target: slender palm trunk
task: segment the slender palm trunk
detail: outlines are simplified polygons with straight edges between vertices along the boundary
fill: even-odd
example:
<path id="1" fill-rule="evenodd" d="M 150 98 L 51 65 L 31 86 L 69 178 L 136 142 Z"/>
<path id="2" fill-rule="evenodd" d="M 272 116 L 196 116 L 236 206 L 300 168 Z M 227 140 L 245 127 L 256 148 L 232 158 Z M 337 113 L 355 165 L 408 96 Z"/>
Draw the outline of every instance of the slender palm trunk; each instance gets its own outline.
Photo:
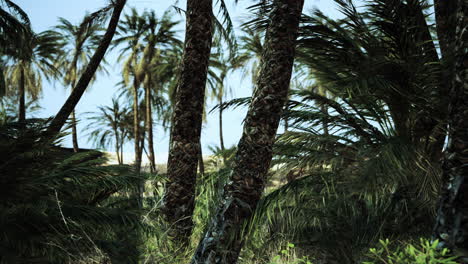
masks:
<path id="1" fill-rule="evenodd" d="M 152 116 L 151 91 L 151 77 L 148 75 L 146 79 L 145 88 L 145 97 L 146 119 L 146 128 L 148 135 L 148 156 L 150 164 L 150 172 L 153 173 L 156 171 L 155 158 L 154 150 L 153 135 L 153 120 Z"/>
<path id="2" fill-rule="evenodd" d="M 220 263 L 227 264 L 235 264 L 243 244 L 243 228 L 254 212 L 264 188 L 267 173 L 269 169 L 272 156 L 272 148 L 283 109 L 287 99 L 295 52 L 297 31 L 304 1 L 300 0 L 275 0 L 273 4 L 265 39 L 265 50 L 262 56 L 260 72 L 253 97 L 244 125 L 243 134 L 239 143 L 233 170 L 229 183 L 225 185 L 221 203 L 207 231 L 200 242 L 191 263 L 196 264 Z"/>
<path id="3" fill-rule="evenodd" d="M 76 124 L 77 124 L 75 113 L 75 112 L 74 108 L 71 114 L 71 118 L 72 134 L 72 143 L 74 152 L 77 153 L 79 149 L 78 143 L 77 128 Z M 72 81 L 71 85 L 71 89 L 73 89 L 75 86 L 75 81 Z M 75 69 L 76 67 L 76 60 L 73 65 L 75 65 Z"/>
<path id="4" fill-rule="evenodd" d="M 212 39 L 213 24 L 212 0 L 187 0 L 186 17 L 186 32 L 183 57 L 181 70 L 176 91 L 175 106 L 173 111 L 167 174 L 168 180 L 166 194 L 164 198 L 165 204 L 164 212 L 167 220 L 173 224 L 173 237 L 182 242 L 186 242 L 191 233 L 192 227 L 192 215 L 194 207 L 195 186 L 197 171 L 197 163 L 199 158 L 200 138 L 206 82 Z"/>
<path id="5" fill-rule="evenodd" d="M 123 163 L 119 152 L 120 148 L 119 136 L 118 129 L 117 127 L 113 126 L 114 133 L 115 139 L 115 149 L 117 160 L 119 165 L 122 165 Z"/>
<path id="6" fill-rule="evenodd" d="M 468 90 L 466 60 L 468 56 L 466 46 L 466 41 L 468 38 L 468 2 L 464 0 L 458 0 L 458 9 L 456 14 L 457 20 L 456 40 L 454 53 L 455 57 L 455 72 L 450 92 L 449 119 L 449 139 L 445 158 L 443 164 L 443 180 L 445 184 L 442 193 L 435 229 L 435 237 L 442 241 L 444 246 L 455 250 L 462 255 L 459 263 L 468 263 L 468 220 L 468 106 Z"/>
<path id="7" fill-rule="evenodd" d="M 20 75 L 19 94 L 19 117 L 18 121 L 21 122 L 25 122 L 26 111 L 25 108 L 25 77 L 24 68 L 23 66 L 19 66 L 21 67 L 20 71 Z"/>
<path id="8" fill-rule="evenodd" d="M 329 129 L 328 124 L 326 120 L 325 119 L 322 123 L 323 133 L 328 136 L 329 134 Z M 321 108 L 321 112 L 326 116 L 328 116 L 328 107 L 324 104 L 322 104 L 320 108 Z"/>
<path id="9" fill-rule="evenodd" d="M 219 115 L 219 128 L 220 146 L 221 149 L 224 153 L 225 148 L 223 136 L 223 110 L 222 103 L 223 105 L 223 100 L 222 96 L 220 96 L 219 101 L 220 106 Z"/>
<path id="10" fill-rule="evenodd" d="M 134 143 L 134 156 L 135 154 L 134 166 L 136 174 L 140 175 L 141 165 L 141 154 L 142 152 L 140 146 L 140 118 L 139 114 L 138 95 L 138 83 L 135 76 L 132 89 L 133 87 L 133 121 Z M 143 183 L 139 182 L 137 188 L 137 193 L 138 205 L 141 209 L 142 205 L 142 194 L 143 196 L 142 188 L 142 184 Z"/>
<path id="11" fill-rule="evenodd" d="M 77 85 L 72 91 L 72 92 L 47 129 L 45 137 L 48 138 L 53 137 L 58 134 L 84 93 L 95 73 L 109 46 L 115 33 L 119 20 L 120 15 L 127 0 L 116 0 L 115 6 L 109 23 L 107 29 L 96 50 L 89 62 L 85 70 L 78 81 Z"/>
<path id="12" fill-rule="evenodd" d="M 72 137 L 73 149 L 75 153 L 78 152 L 79 148 L 78 143 L 77 129 L 76 122 L 75 110 L 73 110 L 71 114 L 72 130 Z"/>
<path id="13" fill-rule="evenodd" d="M 198 169 L 200 174 L 203 175 L 205 174 L 205 170 L 203 156 L 202 146 L 200 142 L 199 146 L 200 146 L 199 150 L 198 161 Z"/>

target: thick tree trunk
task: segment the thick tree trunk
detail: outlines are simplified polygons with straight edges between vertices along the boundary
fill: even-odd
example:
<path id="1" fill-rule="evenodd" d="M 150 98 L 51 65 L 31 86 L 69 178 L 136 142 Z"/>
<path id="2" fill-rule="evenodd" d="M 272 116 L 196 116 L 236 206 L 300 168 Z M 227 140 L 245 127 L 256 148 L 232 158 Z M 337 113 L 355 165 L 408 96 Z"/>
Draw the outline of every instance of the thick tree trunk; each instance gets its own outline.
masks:
<path id="1" fill-rule="evenodd" d="M 192 231 L 192 215 L 194 207 L 195 186 L 202 120 L 205 91 L 213 28 L 212 0 L 187 0 L 186 19 L 186 32 L 181 71 L 176 92 L 175 104 L 172 119 L 167 175 L 168 179 L 167 190 L 164 198 L 165 204 L 164 212 L 167 220 L 174 225 L 173 236 L 180 241 L 186 241 Z"/>
<path id="2" fill-rule="evenodd" d="M 71 114 L 72 130 L 72 139 L 73 149 L 75 153 L 78 152 L 79 148 L 78 143 L 77 129 L 76 122 L 75 110 L 73 110 Z"/>
<path id="3" fill-rule="evenodd" d="M 76 86 L 72 91 L 72 92 L 49 126 L 46 132 L 46 137 L 53 137 L 58 134 L 85 91 L 94 75 L 110 44 L 115 33 L 119 20 L 120 15 L 127 0 L 117 0 L 109 23 L 106 31 L 99 45 L 87 66 L 84 72 L 81 76 Z"/>
<path id="4" fill-rule="evenodd" d="M 294 58 L 297 32 L 303 4 L 303 0 L 275 0 L 265 38 L 265 50 L 262 56 L 260 72 L 251 104 L 245 122 L 242 137 L 238 145 L 234 166 L 229 183 L 225 186 L 221 203 L 204 237 L 200 242 L 191 263 L 196 264 L 220 263 L 227 264 L 236 263 L 243 244 L 242 229 L 255 210 L 264 188 L 267 173 L 269 169 L 272 155 L 272 148 L 283 108 L 287 99 Z"/>
<path id="5" fill-rule="evenodd" d="M 21 122 L 25 122 L 26 111 L 25 108 L 25 78 L 24 67 L 21 66 L 20 78 L 19 91 L 19 116 L 18 121 Z"/>
<path id="6" fill-rule="evenodd" d="M 443 179 L 445 185 L 442 191 L 441 199 L 435 229 L 435 237 L 443 242 L 443 246 L 451 248 L 457 253 L 461 255 L 460 263 L 468 263 L 468 89 L 466 64 L 468 56 L 467 52 L 468 30 L 468 2 L 465 0 L 459 0 L 458 2 L 456 39 L 454 53 L 455 57 L 455 72 L 450 92 L 449 119 L 449 139 L 445 157 L 443 164 Z"/>
<path id="7" fill-rule="evenodd" d="M 153 134 L 153 122 L 152 115 L 151 94 L 151 81 L 150 76 L 147 76 L 146 82 L 145 85 L 145 97 L 146 119 L 146 128 L 148 135 L 148 150 L 149 154 L 148 156 L 150 164 L 150 172 L 155 174 L 156 170 L 155 157 L 154 151 Z"/>

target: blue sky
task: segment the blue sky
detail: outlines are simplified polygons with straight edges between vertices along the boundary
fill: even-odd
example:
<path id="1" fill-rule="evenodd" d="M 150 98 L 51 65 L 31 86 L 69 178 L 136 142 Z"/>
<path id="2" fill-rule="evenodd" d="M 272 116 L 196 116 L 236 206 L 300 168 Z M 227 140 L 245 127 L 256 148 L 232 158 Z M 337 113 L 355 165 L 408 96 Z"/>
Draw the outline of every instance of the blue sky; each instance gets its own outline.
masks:
<path id="1" fill-rule="evenodd" d="M 58 17 L 63 17 L 75 24 L 79 22 L 87 12 L 92 12 L 106 5 L 107 0 L 15 0 L 17 4 L 25 10 L 30 17 L 33 28 L 37 33 L 49 29 L 57 24 Z M 98 75 L 96 80 L 81 99 L 76 109 L 77 115 L 81 120 L 78 126 L 80 147 L 87 148 L 93 148 L 92 144 L 88 140 L 87 133 L 83 131 L 87 125 L 83 115 L 85 112 L 96 111 L 98 105 L 109 105 L 113 96 L 117 91 L 116 83 L 121 80 L 120 66 L 116 61 L 117 54 L 117 50 L 107 54 L 106 58 L 109 63 L 108 75 Z M 59 81 L 49 83 L 43 82 L 43 94 L 40 104 L 43 108 L 36 116 L 49 117 L 56 114 L 68 96 L 69 92 Z M 224 112 L 224 140 L 227 147 L 237 144 L 242 132 L 242 122 L 246 113 L 246 109 L 238 109 Z M 204 154 L 209 154 L 208 146 L 219 145 L 218 116 L 216 112 L 208 115 L 202 131 L 202 142 Z M 162 0 L 128 0 L 125 10 L 134 7 L 141 11 L 145 9 L 154 9 L 159 16 L 176 2 L 179 7 L 185 9 L 185 1 Z M 252 88 L 249 75 L 243 80 L 238 72 L 228 77 L 226 84 L 233 92 L 228 98 L 233 98 L 250 96 Z M 160 126 L 155 126 L 155 147 L 157 163 L 165 163 L 167 159 L 169 133 L 163 131 Z M 246 7 L 252 2 L 244 0 L 235 5 L 233 0 L 226 0 L 229 10 L 236 27 L 236 32 L 240 31 L 238 27 L 242 19 L 248 18 Z M 304 11 L 308 12 L 315 7 L 333 17 L 338 15 L 332 0 L 306 0 Z M 130 157 L 133 148 L 130 142 L 125 148 L 125 152 L 129 152 L 126 157 Z M 183 39 L 184 23 L 180 23 L 180 35 Z M 64 143 L 65 146 L 71 146 L 71 140 L 68 136 Z M 214 103 L 209 101 L 207 109 L 211 109 Z M 177 14 L 177 19 L 183 21 L 183 17 Z"/>

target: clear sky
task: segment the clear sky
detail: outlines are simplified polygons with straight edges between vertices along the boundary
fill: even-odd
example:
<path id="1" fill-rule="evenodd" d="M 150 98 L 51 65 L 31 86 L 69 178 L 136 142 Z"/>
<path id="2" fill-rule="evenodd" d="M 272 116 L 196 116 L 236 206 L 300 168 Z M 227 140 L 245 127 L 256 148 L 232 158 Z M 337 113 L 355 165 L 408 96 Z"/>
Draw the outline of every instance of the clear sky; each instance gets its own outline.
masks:
<path id="1" fill-rule="evenodd" d="M 33 29 L 37 32 L 49 29 L 57 24 L 59 17 L 63 17 L 75 24 L 79 22 L 87 12 L 92 12 L 106 5 L 107 0 L 15 0 L 14 2 L 24 9 L 31 19 Z M 77 116 L 81 120 L 78 126 L 79 140 L 80 147 L 87 148 L 93 148 L 92 144 L 88 140 L 87 133 L 83 131 L 87 125 L 83 113 L 97 110 L 98 105 L 109 105 L 113 96 L 117 90 L 116 85 L 121 79 L 120 66 L 116 61 L 116 52 L 112 52 L 105 55 L 109 65 L 109 75 L 98 75 L 97 79 L 81 99 L 76 109 Z M 69 94 L 69 89 L 65 89 L 59 81 L 43 84 L 43 94 L 40 104 L 43 109 L 36 115 L 42 117 L 50 117 L 57 113 Z M 246 113 L 246 109 L 238 109 L 224 112 L 224 126 L 223 126 L 225 145 L 227 147 L 237 144 L 242 131 L 242 122 Z M 154 9 L 159 16 L 166 10 L 176 3 L 180 8 L 185 9 L 185 0 L 128 0 L 125 10 L 134 7 L 141 11 L 145 9 Z M 209 154 L 208 146 L 219 145 L 219 135 L 217 113 L 214 112 L 208 115 L 202 131 L 202 142 L 204 154 Z M 226 84 L 233 90 L 229 98 L 250 96 L 252 87 L 249 76 L 242 80 L 239 73 L 229 76 Z M 162 130 L 161 126 L 155 126 L 155 147 L 157 163 L 165 163 L 167 159 L 169 133 Z M 229 10 L 236 27 L 236 32 L 239 32 L 240 19 L 248 17 L 247 7 L 252 1 L 242 0 L 236 6 L 233 0 L 226 0 Z M 332 0 L 306 0 L 304 10 L 307 14 L 314 7 L 333 17 L 338 15 Z M 124 150 L 128 153 L 126 158 L 130 158 L 133 147 L 128 143 Z M 63 145 L 71 147 L 71 140 L 69 136 Z M 184 22 L 180 26 L 180 38 L 183 38 Z M 209 101 L 207 110 L 215 104 Z M 177 19 L 183 21 L 183 17 L 177 14 Z"/>

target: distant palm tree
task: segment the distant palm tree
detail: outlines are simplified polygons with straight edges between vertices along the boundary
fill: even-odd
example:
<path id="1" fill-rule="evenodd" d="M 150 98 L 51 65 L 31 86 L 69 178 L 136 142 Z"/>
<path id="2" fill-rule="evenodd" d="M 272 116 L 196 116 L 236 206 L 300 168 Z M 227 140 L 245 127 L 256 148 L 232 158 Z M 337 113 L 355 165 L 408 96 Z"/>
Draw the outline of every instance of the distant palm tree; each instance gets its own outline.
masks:
<path id="1" fill-rule="evenodd" d="M 139 89 L 143 80 L 141 79 L 144 75 L 140 72 L 137 72 L 137 69 L 142 50 L 142 44 L 145 34 L 149 28 L 143 16 L 139 15 L 136 9 L 132 8 L 129 14 L 125 14 L 123 20 L 119 26 L 117 33 L 118 37 L 113 42 L 114 48 L 118 46 L 124 45 L 121 49 L 118 59 L 119 61 L 124 60 L 123 71 L 123 83 L 126 85 L 131 86 L 133 101 L 134 126 L 133 127 L 135 159 L 135 165 L 136 171 L 140 172 L 142 157 L 142 149 L 140 145 L 140 129 L 139 98 Z M 133 79 L 131 83 L 129 78 Z"/>
<path id="2" fill-rule="evenodd" d="M 163 56 L 169 54 L 164 50 L 181 45 L 180 40 L 176 38 L 176 32 L 173 28 L 180 22 L 172 21 L 169 12 L 166 12 L 161 19 L 157 19 L 154 12 L 144 12 L 143 15 L 149 29 L 145 35 L 143 53 L 137 70 L 142 76 L 145 93 L 145 114 L 146 128 L 148 143 L 148 149 L 151 172 L 155 172 L 156 168 L 153 138 L 153 112 L 152 107 L 155 95 L 163 93 L 163 80 L 168 78 L 167 77 L 158 75 L 158 73 L 153 71 L 159 64 Z"/>
<path id="3" fill-rule="evenodd" d="M 86 16 L 83 21 L 78 25 L 74 25 L 64 18 L 59 18 L 59 24 L 55 28 L 60 34 L 65 44 L 65 54 L 59 63 L 59 68 L 64 71 L 63 83 L 73 89 L 79 76 L 83 73 L 85 67 L 89 61 L 92 54 L 97 47 L 100 36 L 97 34 L 102 30 L 98 24 L 94 24 L 89 26 L 86 23 Z M 78 152 L 78 139 L 76 125 L 75 109 L 73 110 L 71 116 L 72 138 L 74 152 Z M 101 71 L 104 70 L 102 64 L 100 64 L 97 71 Z"/>
<path id="4" fill-rule="evenodd" d="M 255 84 L 258 77 L 259 71 L 259 65 L 261 56 L 264 49 L 264 45 L 262 39 L 263 35 L 261 31 L 247 26 L 243 28 L 244 33 L 239 39 L 240 47 L 239 45 L 240 51 L 239 55 L 236 59 L 236 64 L 243 65 L 245 69 L 250 63 L 250 72 L 252 83 Z"/>
<path id="5" fill-rule="evenodd" d="M 99 106 L 97 112 L 88 112 L 89 115 L 88 120 L 90 122 L 86 130 L 90 131 L 89 136 L 89 141 L 93 141 L 96 147 L 107 148 L 114 146 L 118 163 L 123 165 L 123 146 L 129 137 L 129 129 L 131 129 L 126 119 L 126 117 L 130 114 L 130 110 L 121 107 L 122 104 L 117 99 L 113 98 L 112 101 L 112 106 Z"/>
<path id="6" fill-rule="evenodd" d="M 15 93 L 19 94 L 19 121 L 24 122 L 26 118 L 25 105 L 25 96 L 27 92 L 34 101 L 40 96 L 42 89 L 42 76 L 49 80 L 57 76 L 58 72 L 56 64 L 62 53 L 62 45 L 60 35 L 53 31 L 48 30 L 38 34 L 31 32 L 22 32 L 24 34 L 17 36 L 23 40 L 20 45 L 16 47 L 16 51 L 14 56 L 10 57 L 7 69 L 7 79 L 9 83 L 9 87 L 15 89 Z"/>

